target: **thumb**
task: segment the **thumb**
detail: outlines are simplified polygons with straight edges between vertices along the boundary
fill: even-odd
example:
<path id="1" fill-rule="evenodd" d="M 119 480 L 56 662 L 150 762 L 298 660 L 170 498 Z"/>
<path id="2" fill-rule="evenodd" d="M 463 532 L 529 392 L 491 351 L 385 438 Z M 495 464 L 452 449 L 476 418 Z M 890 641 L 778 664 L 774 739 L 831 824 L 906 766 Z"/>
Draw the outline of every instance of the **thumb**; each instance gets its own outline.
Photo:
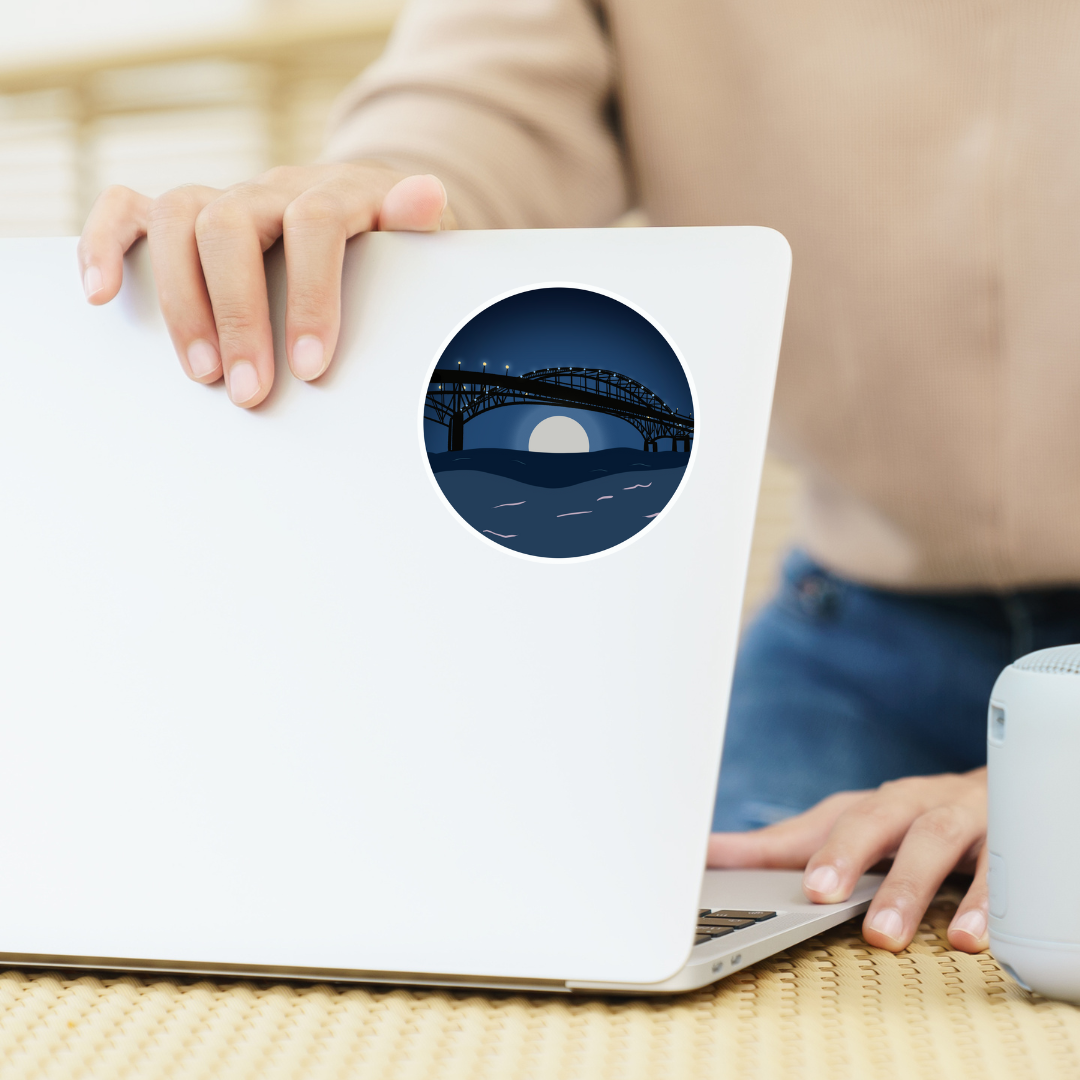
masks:
<path id="1" fill-rule="evenodd" d="M 384 197 L 378 218 L 378 228 L 382 231 L 407 231 L 432 232 L 440 229 L 444 212 L 447 206 L 447 193 L 441 181 L 433 175 L 414 175 L 399 181 Z"/>

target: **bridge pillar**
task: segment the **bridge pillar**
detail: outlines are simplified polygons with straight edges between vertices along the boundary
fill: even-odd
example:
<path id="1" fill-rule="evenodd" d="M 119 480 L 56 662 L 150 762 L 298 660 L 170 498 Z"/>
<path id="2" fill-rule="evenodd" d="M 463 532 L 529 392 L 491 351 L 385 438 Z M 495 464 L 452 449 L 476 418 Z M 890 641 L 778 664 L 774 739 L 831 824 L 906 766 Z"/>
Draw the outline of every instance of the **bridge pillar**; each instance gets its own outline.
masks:
<path id="1" fill-rule="evenodd" d="M 463 449 L 463 442 L 464 420 L 463 414 L 459 412 L 451 414 L 448 433 L 448 451 L 459 451 Z"/>

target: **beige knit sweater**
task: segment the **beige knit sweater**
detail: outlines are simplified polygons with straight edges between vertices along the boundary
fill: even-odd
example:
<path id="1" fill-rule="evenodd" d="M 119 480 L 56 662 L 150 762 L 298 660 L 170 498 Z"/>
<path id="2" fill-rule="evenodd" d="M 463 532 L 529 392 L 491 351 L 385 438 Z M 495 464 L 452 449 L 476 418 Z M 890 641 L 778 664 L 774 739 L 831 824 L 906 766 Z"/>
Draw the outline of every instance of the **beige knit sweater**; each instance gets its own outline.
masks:
<path id="1" fill-rule="evenodd" d="M 802 470 L 801 542 L 825 564 L 855 579 L 902 589 L 1008 588 L 1080 581 L 1080 5 L 1074 0 L 608 0 L 601 11 L 584 0 L 415 0 L 403 16 L 384 59 L 353 85 L 341 102 L 327 154 L 334 159 L 376 159 L 441 176 L 463 227 L 601 226 L 638 201 L 655 225 L 762 223 L 780 230 L 792 244 L 794 269 L 772 433 L 773 446 Z"/>

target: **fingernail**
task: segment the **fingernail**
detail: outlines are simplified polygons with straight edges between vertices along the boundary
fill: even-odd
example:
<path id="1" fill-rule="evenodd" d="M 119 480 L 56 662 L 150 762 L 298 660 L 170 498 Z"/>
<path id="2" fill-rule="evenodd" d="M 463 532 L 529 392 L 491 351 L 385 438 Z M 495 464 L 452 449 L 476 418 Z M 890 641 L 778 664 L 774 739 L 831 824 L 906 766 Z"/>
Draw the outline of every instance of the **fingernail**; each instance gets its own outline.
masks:
<path id="1" fill-rule="evenodd" d="M 897 910 L 890 908 L 884 908 L 876 913 L 873 918 L 868 924 L 868 928 L 894 941 L 899 941 L 903 932 L 903 918 Z"/>
<path id="2" fill-rule="evenodd" d="M 189 347 L 187 355 L 188 363 L 193 375 L 197 378 L 204 378 L 217 371 L 220 364 L 220 359 L 216 348 L 210 343 L 204 340 L 197 340 Z"/>
<path id="3" fill-rule="evenodd" d="M 103 280 L 101 272 L 96 266 L 91 265 L 85 270 L 83 279 L 84 290 L 87 300 L 103 289 Z"/>
<path id="4" fill-rule="evenodd" d="M 838 889 L 840 881 L 837 871 L 831 865 L 823 865 L 818 867 L 804 879 L 804 889 L 825 895 L 830 895 Z"/>
<path id="5" fill-rule="evenodd" d="M 987 931 L 987 916 L 981 909 L 974 909 L 955 919 L 950 930 L 964 932 L 976 940 L 981 940 Z"/>
<path id="6" fill-rule="evenodd" d="M 260 387 L 257 373 L 253 364 L 244 360 L 234 362 L 229 371 L 228 380 L 229 395 L 235 404 L 243 404 L 258 394 Z"/>
<path id="7" fill-rule="evenodd" d="M 292 369 L 295 375 L 304 380 L 311 380 L 321 375 L 324 369 L 325 350 L 323 344 L 317 337 L 310 335 L 304 335 L 297 339 L 293 347 L 292 360 Z"/>

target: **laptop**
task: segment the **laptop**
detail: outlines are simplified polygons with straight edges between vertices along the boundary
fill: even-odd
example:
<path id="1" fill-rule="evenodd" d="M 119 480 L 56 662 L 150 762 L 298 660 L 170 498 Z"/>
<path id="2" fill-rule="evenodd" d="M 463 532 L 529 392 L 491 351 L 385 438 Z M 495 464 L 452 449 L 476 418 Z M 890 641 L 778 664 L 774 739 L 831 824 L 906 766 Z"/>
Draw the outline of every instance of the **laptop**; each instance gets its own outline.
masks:
<path id="1" fill-rule="evenodd" d="M 677 992 L 704 985 L 866 910 L 877 879 L 866 877 L 847 904 L 814 907 L 803 899 L 798 872 L 703 872 L 789 276 L 790 250 L 779 234 L 758 227 L 367 235 L 347 247 L 342 336 L 333 368 L 315 385 L 293 380 L 279 354 L 276 386 L 264 405 L 247 412 L 181 374 L 158 309 L 144 250 L 129 257 L 121 296 L 100 310 L 81 299 L 73 239 L 0 241 L 0 311 L 5 341 L 0 380 L 0 736 L 6 779 L 0 790 L 0 841 L 8 887 L 0 893 L 0 958 L 6 965 L 562 991 Z M 282 260 L 272 251 L 267 268 L 279 342 L 285 285 Z"/>

